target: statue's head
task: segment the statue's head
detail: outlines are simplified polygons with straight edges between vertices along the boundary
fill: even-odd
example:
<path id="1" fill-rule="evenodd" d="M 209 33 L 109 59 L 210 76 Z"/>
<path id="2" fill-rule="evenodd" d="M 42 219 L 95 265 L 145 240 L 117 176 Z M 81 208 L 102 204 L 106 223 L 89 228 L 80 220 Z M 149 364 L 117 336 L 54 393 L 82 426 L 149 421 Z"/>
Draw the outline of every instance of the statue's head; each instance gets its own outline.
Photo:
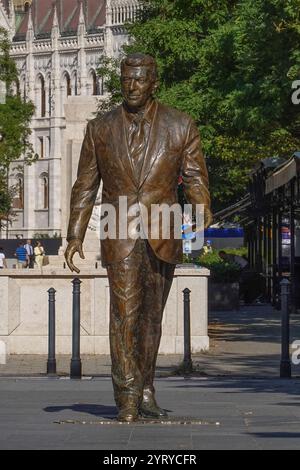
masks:
<path id="1" fill-rule="evenodd" d="M 137 111 L 144 108 L 155 92 L 158 86 L 157 66 L 154 58 L 149 55 L 138 53 L 131 54 L 124 58 L 121 63 L 121 82 L 123 98 L 127 106 L 131 109 Z"/>

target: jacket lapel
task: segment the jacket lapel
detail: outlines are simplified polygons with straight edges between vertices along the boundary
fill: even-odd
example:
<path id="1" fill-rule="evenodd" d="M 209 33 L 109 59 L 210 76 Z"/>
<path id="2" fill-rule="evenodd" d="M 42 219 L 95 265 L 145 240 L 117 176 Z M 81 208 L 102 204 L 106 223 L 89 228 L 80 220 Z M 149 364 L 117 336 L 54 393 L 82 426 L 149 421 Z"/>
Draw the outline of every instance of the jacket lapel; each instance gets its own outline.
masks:
<path id="1" fill-rule="evenodd" d="M 141 171 L 139 182 L 139 187 L 141 187 L 145 181 L 153 166 L 156 160 L 159 156 L 161 152 L 161 145 L 159 127 L 159 122 L 158 110 L 159 104 L 155 101 L 155 109 L 153 119 L 151 124 L 147 146 L 145 151 L 144 160 Z"/>
<path id="2" fill-rule="evenodd" d="M 139 180 L 136 178 L 132 160 L 129 149 L 126 130 L 125 127 L 125 119 L 123 105 L 120 106 L 115 124 L 112 128 L 113 137 L 112 141 L 117 143 L 115 146 L 115 151 L 119 158 L 124 169 L 132 180 L 135 186 L 141 188 L 150 172 L 156 160 L 163 152 L 163 146 L 160 137 L 165 134 L 162 128 L 163 124 L 159 118 L 158 108 L 160 103 L 154 102 L 155 109 L 149 133 L 148 143 L 146 148 L 140 175 Z"/>
<path id="3" fill-rule="evenodd" d="M 132 164 L 132 160 L 130 155 L 127 138 L 125 126 L 125 120 L 123 114 L 123 107 L 122 104 L 119 108 L 116 120 L 111 130 L 112 134 L 112 142 L 114 142 L 115 151 L 115 155 L 117 155 L 119 160 L 125 171 L 130 177 L 135 185 L 138 186 L 134 173 L 134 169 Z"/>

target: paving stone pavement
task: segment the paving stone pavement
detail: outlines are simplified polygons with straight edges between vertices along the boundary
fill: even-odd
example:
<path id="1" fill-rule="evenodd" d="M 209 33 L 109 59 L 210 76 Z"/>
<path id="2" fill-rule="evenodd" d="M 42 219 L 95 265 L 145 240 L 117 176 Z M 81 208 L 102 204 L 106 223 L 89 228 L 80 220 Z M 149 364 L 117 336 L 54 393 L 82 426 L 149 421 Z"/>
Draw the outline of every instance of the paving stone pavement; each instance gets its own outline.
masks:
<path id="1" fill-rule="evenodd" d="M 46 357 L 35 356 L 11 357 L 6 365 L 0 365 L 0 449 L 36 449 L 169 450 L 236 449 L 300 449 L 300 393 L 299 366 L 293 366 L 293 379 L 279 379 L 280 347 L 280 314 L 269 307 L 248 307 L 236 312 L 215 312 L 210 314 L 210 352 L 193 357 L 195 372 L 190 378 L 173 376 L 182 358 L 178 356 L 160 356 L 158 361 L 156 385 L 158 400 L 161 406 L 169 411 L 169 416 L 174 420 L 198 420 L 192 424 L 155 424 L 151 423 L 117 424 L 110 375 L 110 358 L 105 356 L 83 357 L 83 369 L 85 376 L 83 380 L 70 380 L 68 376 L 70 356 L 58 357 L 58 370 L 61 376 L 54 378 L 45 378 Z M 300 339 L 300 326 L 297 314 L 291 317 L 291 341 Z"/>
<path id="2" fill-rule="evenodd" d="M 58 378 L 27 378 L 17 379 L 1 377 L 0 382 L 0 449 L 60 449 L 129 450 L 146 449 L 157 450 L 248 449 L 298 449 L 300 445 L 300 384 L 299 380 L 276 379 L 224 378 L 196 378 L 186 379 L 178 377 L 156 379 L 157 399 L 161 406 L 168 410 L 170 416 L 197 419 L 202 423 L 189 425 L 151 424 L 115 424 L 116 409 L 112 397 L 112 386 L 109 378 L 96 378 L 81 381 Z M 104 420 L 110 420 L 114 424 L 100 424 Z"/>
<path id="3" fill-rule="evenodd" d="M 270 305 L 242 307 L 238 312 L 210 312 L 209 320 L 210 349 L 208 353 L 196 357 L 195 362 L 198 370 L 210 376 L 225 376 L 266 377 L 278 377 L 281 357 L 281 312 L 273 309 Z M 290 318 L 290 352 L 296 351 L 292 347 L 293 341 L 300 340 L 300 314 L 292 314 Z M 300 376 L 300 365 L 292 365 L 292 376 Z"/>

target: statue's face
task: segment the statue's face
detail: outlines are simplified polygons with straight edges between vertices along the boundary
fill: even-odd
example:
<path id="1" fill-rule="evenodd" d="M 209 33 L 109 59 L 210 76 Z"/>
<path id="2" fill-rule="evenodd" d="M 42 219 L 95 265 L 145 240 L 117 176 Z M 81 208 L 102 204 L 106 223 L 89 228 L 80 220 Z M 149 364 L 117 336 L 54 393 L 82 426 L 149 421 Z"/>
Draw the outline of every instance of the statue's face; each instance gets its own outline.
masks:
<path id="1" fill-rule="evenodd" d="M 138 110 L 143 108 L 147 103 L 149 99 L 153 94 L 156 86 L 156 83 L 151 73 L 151 69 L 146 66 L 124 66 L 121 77 L 122 92 L 125 102 L 130 108 Z"/>

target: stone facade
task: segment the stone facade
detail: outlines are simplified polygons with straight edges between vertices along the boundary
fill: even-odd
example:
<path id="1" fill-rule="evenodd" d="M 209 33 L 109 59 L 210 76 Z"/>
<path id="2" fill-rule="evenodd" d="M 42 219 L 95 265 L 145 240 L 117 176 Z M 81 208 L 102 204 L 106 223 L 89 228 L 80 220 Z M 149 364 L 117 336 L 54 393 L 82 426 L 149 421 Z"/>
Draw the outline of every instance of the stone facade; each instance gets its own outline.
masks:
<path id="1" fill-rule="evenodd" d="M 0 0 L 0 23 L 9 30 L 12 43 L 11 53 L 17 65 L 19 73 L 19 92 L 23 98 L 32 100 L 37 108 L 31 126 L 32 131 L 31 140 L 33 147 L 39 158 L 36 163 L 23 169 L 12 167 L 11 183 L 20 188 L 14 202 L 16 217 L 9 229 L 9 237 L 32 237 L 35 233 L 64 235 L 67 215 L 66 200 L 75 174 L 77 162 L 87 120 L 92 118 L 97 108 L 97 101 L 106 94 L 102 83 L 96 75 L 97 66 L 101 61 L 101 56 L 119 57 L 122 46 L 129 40 L 123 24 L 127 21 L 132 21 L 136 17 L 139 2 L 135 0 L 33 0 L 29 1 L 15 0 L 15 7 L 12 0 Z M 77 117 L 77 126 L 72 126 L 72 104 Z M 71 116 L 71 124 L 68 128 L 66 112 Z M 74 163 L 74 167 L 69 167 L 68 155 Z M 70 157 L 70 148 L 75 150 L 75 156 Z M 80 106 L 84 107 L 84 112 L 80 113 Z M 73 135 L 69 135 L 71 130 L 75 131 Z"/>
<path id="2" fill-rule="evenodd" d="M 13 28 L 12 19 L 9 14 L 8 5 L 6 4 L 4 4 L 3 0 L 0 0 L 0 28 L 4 28 L 9 31 L 11 31 Z"/>
<path id="3" fill-rule="evenodd" d="M 71 354 L 72 308 L 72 286 L 71 282 L 74 276 L 66 269 L 43 268 L 43 273 L 38 270 L 0 270 L 0 345 L 5 343 L 7 354 L 47 354 L 48 340 L 48 320 L 47 291 L 50 287 L 54 287 L 56 291 L 56 354 Z M 177 267 L 164 314 L 162 327 L 163 331 L 159 354 L 183 354 L 183 290 L 188 287 L 191 291 L 190 305 L 191 309 L 191 344 L 193 354 L 209 349 L 209 340 L 207 330 L 207 283 L 209 271 L 203 268 Z M 82 269 L 80 275 L 81 283 L 81 354 L 109 354 L 109 287 L 107 275 L 104 269 L 100 268 L 96 270 L 88 269 Z"/>

